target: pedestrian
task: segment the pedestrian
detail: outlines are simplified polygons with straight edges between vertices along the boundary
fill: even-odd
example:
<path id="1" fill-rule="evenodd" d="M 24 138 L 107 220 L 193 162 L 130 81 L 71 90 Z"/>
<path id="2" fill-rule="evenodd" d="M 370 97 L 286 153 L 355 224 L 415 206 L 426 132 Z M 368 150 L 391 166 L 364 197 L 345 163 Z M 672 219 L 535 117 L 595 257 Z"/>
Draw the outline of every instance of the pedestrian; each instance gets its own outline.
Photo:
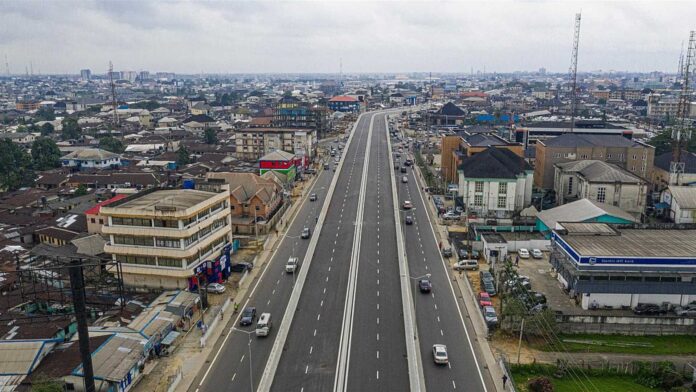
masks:
<path id="1" fill-rule="evenodd" d="M 234 305 L 234 313 L 236 314 L 238 312 L 239 304 L 235 302 Z"/>
<path id="2" fill-rule="evenodd" d="M 224 312 L 221 308 L 220 315 L 220 316 L 221 321 L 224 317 Z"/>
<path id="3" fill-rule="evenodd" d="M 507 388 L 506 387 L 506 384 L 508 380 L 508 378 L 506 374 L 504 374 L 502 378 L 503 384 L 503 389 Z"/>
<path id="4" fill-rule="evenodd" d="M 440 250 L 442 250 L 442 242 L 440 241 L 438 245 Z"/>
<path id="5" fill-rule="evenodd" d="M 516 268 L 518 265 L 519 267 L 519 256 L 516 256 L 515 263 Z"/>
<path id="6" fill-rule="evenodd" d="M 318 223 L 318 217 L 319 216 L 315 217 L 315 223 Z"/>

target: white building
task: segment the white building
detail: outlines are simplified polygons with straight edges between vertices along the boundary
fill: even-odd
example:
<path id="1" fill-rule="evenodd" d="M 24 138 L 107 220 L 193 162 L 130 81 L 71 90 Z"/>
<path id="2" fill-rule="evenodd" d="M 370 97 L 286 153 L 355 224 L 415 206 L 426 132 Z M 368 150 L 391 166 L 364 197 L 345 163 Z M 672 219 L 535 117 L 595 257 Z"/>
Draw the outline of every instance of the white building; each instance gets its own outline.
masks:
<path id="1" fill-rule="evenodd" d="M 61 157 L 61 162 L 64 167 L 89 168 L 104 169 L 117 167 L 121 165 L 121 160 L 119 155 L 105 150 L 93 148 L 88 148 L 75 151 Z"/>
<path id="2" fill-rule="evenodd" d="M 696 187 L 684 186 L 669 186 L 661 195 L 661 202 L 669 205 L 669 217 L 673 222 L 678 223 L 691 224 L 696 223 Z"/>
<path id="3" fill-rule="evenodd" d="M 533 171 L 530 165 L 522 158 L 511 151 L 506 149 L 489 148 L 464 160 L 458 169 L 459 181 L 459 194 L 463 199 L 468 214 L 483 218 L 510 219 L 527 205 L 531 204 L 533 177 Z"/>

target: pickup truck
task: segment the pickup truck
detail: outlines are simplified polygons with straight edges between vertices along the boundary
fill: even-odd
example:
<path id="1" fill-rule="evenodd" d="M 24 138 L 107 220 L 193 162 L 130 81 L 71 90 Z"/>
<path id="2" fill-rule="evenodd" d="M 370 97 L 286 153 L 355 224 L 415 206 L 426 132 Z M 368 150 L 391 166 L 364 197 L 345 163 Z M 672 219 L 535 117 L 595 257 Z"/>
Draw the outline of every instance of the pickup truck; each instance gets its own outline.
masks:
<path id="1" fill-rule="evenodd" d="M 294 273 L 297 269 L 299 266 L 299 258 L 297 257 L 290 257 L 287 262 L 285 267 L 285 271 L 288 273 Z"/>

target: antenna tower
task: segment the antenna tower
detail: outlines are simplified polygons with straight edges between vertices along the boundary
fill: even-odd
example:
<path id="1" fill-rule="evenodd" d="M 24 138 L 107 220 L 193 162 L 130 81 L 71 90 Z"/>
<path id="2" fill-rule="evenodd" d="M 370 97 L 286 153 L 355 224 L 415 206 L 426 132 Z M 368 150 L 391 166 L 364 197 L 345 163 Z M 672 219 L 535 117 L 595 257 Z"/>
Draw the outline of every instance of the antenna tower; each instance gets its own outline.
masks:
<path id="1" fill-rule="evenodd" d="M 575 25 L 573 47 L 571 59 L 570 74 L 572 84 L 571 99 L 571 110 L 570 133 L 573 133 L 575 125 L 575 117 L 577 101 L 577 66 L 579 42 L 580 36 L 581 14 L 577 13 L 575 17 Z"/>
<path id="2" fill-rule="evenodd" d="M 109 63 L 109 76 L 110 86 L 112 95 L 113 115 L 113 119 L 114 125 L 117 129 L 119 125 L 119 122 L 117 110 L 117 105 L 115 89 L 115 84 L 113 78 L 113 65 L 111 61 Z"/>
<path id="3" fill-rule="evenodd" d="M 696 66 L 695 62 L 696 58 L 696 31 L 691 31 L 686 56 L 682 58 L 680 66 L 680 77 L 682 84 L 682 89 L 680 93 L 676 117 L 677 122 L 672 129 L 672 162 L 670 162 L 670 184 L 674 184 L 679 185 L 679 176 L 684 172 L 685 164 L 681 158 L 682 148 L 685 148 L 691 137 L 692 131 L 689 116 L 691 102 L 690 97 L 690 92 L 691 74 Z"/>
<path id="4" fill-rule="evenodd" d="M 339 93 L 343 94 L 343 82 L 342 63 L 342 56 L 339 61 Z"/>

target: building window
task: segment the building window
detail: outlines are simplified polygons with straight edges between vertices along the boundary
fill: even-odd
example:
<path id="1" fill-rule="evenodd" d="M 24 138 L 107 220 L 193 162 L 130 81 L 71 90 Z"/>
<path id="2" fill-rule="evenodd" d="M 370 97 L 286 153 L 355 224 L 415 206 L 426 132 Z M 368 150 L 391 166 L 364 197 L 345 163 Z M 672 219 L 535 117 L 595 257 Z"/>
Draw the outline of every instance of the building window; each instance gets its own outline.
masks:
<path id="1" fill-rule="evenodd" d="M 182 260 L 180 259 L 168 258 L 167 258 L 162 257 L 158 258 L 158 265 L 160 266 L 169 267 L 173 267 L 182 268 Z"/>
<path id="2" fill-rule="evenodd" d="M 176 248 L 180 248 L 180 240 L 178 239 L 173 239 L 164 237 L 160 237 L 156 239 L 156 247 Z"/>
<path id="3" fill-rule="evenodd" d="M 607 154 L 607 159 L 612 159 L 612 154 Z"/>
<path id="4" fill-rule="evenodd" d="M 606 188 L 604 187 L 599 187 L 597 193 L 597 201 L 603 203 L 604 203 L 606 199 Z"/>
<path id="5" fill-rule="evenodd" d="M 96 221 L 95 218 L 91 218 L 90 220 L 92 224 L 93 222 L 93 225 Z"/>
<path id="6" fill-rule="evenodd" d="M 555 158 L 561 158 L 562 154 L 561 156 L 561 153 L 554 153 L 553 156 Z"/>
<path id="7" fill-rule="evenodd" d="M 99 219 L 99 224 L 104 224 L 104 220 L 103 219 Z"/>
<path id="8" fill-rule="evenodd" d="M 588 159 L 588 155 L 586 154 L 582 154 L 581 157 L 581 159 Z"/>
<path id="9" fill-rule="evenodd" d="M 569 177 L 568 184 L 568 193 L 569 195 L 573 193 L 573 177 Z"/>
<path id="10" fill-rule="evenodd" d="M 623 161 L 624 157 L 624 154 L 622 153 L 618 155 L 618 160 Z"/>
<path id="11" fill-rule="evenodd" d="M 482 206 L 483 204 L 483 196 L 481 195 L 475 195 L 474 200 L 474 205 L 477 206 Z"/>
<path id="12" fill-rule="evenodd" d="M 500 184 L 499 182 L 499 186 L 498 193 L 501 194 L 507 194 L 507 185 L 509 185 L 505 182 L 501 182 Z"/>
<path id="13" fill-rule="evenodd" d="M 178 220 L 159 219 L 155 219 L 154 222 L 154 227 L 171 228 L 178 228 Z"/>
<path id="14" fill-rule="evenodd" d="M 143 246 L 153 246 L 154 242 L 152 237 L 134 236 L 123 236 L 115 235 L 114 238 L 114 243 L 120 245 Z"/>
<path id="15" fill-rule="evenodd" d="M 506 208 L 506 203 L 507 199 L 506 196 L 498 196 L 497 207 L 500 208 Z"/>
<path id="16" fill-rule="evenodd" d="M 115 225 L 135 226 L 152 227 L 151 219 L 130 218 L 112 217 L 112 224 Z"/>
<path id="17" fill-rule="evenodd" d="M 484 187 L 484 183 L 481 181 L 476 181 L 475 184 L 475 192 L 483 192 Z"/>
<path id="18" fill-rule="evenodd" d="M 118 262 L 130 264 L 147 265 L 156 265 L 156 261 L 154 257 L 146 256 L 121 255 L 116 255 L 116 259 Z"/>

